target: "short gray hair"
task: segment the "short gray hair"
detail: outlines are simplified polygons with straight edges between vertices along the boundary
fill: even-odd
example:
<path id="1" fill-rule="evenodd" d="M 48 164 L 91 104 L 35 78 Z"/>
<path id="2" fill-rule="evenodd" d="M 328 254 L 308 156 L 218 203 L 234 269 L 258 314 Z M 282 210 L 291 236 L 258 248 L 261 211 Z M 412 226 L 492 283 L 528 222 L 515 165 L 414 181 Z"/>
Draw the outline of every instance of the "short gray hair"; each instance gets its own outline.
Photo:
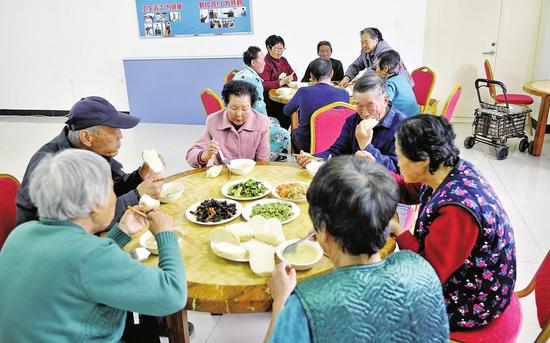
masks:
<path id="1" fill-rule="evenodd" d="M 359 78 L 359 79 L 356 83 L 353 88 L 353 93 L 363 93 L 369 91 L 378 91 L 382 94 L 387 94 L 386 87 L 386 81 L 375 74 L 370 73 L 366 73 L 366 74 Z"/>
<path id="2" fill-rule="evenodd" d="M 76 149 L 67 149 L 55 154 L 47 154 L 31 174 L 29 188 L 30 198 L 37 208 L 39 217 L 45 219 L 65 220 L 88 217 L 92 211 L 94 205 L 106 206 L 109 200 L 109 192 L 111 173 L 109 165 L 105 159 L 97 154 L 86 150 Z"/>
<path id="3" fill-rule="evenodd" d="M 80 132 L 84 130 L 89 130 L 92 134 L 97 135 L 99 134 L 99 126 L 93 126 L 91 127 L 79 130 L 70 130 L 68 131 L 68 135 L 67 137 L 70 143 L 73 147 L 80 147 L 82 144 L 80 138 Z"/>

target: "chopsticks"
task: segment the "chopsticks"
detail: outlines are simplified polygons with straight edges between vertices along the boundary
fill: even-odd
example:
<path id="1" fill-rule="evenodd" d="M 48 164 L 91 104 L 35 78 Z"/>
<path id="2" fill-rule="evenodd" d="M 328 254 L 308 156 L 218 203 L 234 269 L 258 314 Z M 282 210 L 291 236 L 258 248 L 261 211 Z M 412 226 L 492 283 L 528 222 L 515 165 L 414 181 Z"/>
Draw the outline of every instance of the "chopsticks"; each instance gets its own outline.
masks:
<path id="1" fill-rule="evenodd" d="M 314 160 L 319 161 L 324 161 L 324 159 L 322 158 L 311 155 L 304 155 L 307 156 Z M 303 155 L 297 154 L 292 154 L 292 156 L 298 157 Z"/>
<path id="2" fill-rule="evenodd" d="M 161 177 L 161 178 L 154 179 L 153 182 L 159 182 L 164 181 L 165 178 Z"/>
<path id="3" fill-rule="evenodd" d="M 130 206 L 126 207 L 133 212 L 137 214 L 146 219 L 148 219 L 148 215 L 143 212 L 134 207 Z"/>

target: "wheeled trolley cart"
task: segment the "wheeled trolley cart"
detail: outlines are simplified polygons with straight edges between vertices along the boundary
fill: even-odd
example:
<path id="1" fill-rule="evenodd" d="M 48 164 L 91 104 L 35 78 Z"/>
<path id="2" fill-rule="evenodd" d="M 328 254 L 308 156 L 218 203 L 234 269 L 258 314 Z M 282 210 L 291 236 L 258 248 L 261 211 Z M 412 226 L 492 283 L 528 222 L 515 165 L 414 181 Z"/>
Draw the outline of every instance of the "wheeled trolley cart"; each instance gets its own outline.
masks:
<path id="1" fill-rule="evenodd" d="M 528 136 L 524 132 L 526 115 L 532 111 L 528 108 L 523 106 L 509 105 L 508 101 L 506 88 L 504 84 L 496 80 L 478 79 L 474 82 L 480 107 L 474 111 L 475 116 L 473 124 L 473 136 L 467 136 L 464 142 L 464 146 L 469 149 L 479 142 L 496 147 L 496 156 L 498 160 L 502 160 L 506 158 L 509 150 L 506 143 L 509 138 L 521 138 L 519 145 L 519 149 L 522 153 L 527 150 L 529 146 Z M 506 102 L 503 104 L 492 104 L 482 101 L 479 89 L 484 87 L 489 88 L 491 84 L 497 85 L 501 88 Z"/>

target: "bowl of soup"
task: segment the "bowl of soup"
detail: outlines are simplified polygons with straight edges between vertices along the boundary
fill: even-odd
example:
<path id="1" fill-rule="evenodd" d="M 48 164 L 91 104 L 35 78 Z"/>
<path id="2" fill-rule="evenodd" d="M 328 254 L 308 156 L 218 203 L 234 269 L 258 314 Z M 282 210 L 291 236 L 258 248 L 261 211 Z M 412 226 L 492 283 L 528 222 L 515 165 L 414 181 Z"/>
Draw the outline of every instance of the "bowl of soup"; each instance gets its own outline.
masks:
<path id="1" fill-rule="evenodd" d="M 318 262 L 319 262 L 323 255 L 323 251 L 320 245 L 316 242 L 307 240 L 301 243 L 292 251 L 283 256 L 284 249 L 289 245 L 299 240 L 298 239 L 294 239 L 283 242 L 276 248 L 276 253 L 279 260 L 288 262 L 292 264 L 296 270 L 306 270 L 311 268 Z"/>
<path id="2" fill-rule="evenodd" d="M 184 185 L 179 183 L 165 183 L 162 187 L 160 195 L 160 201 L 163 203 L 173 203 L 179 199 L 183 193 L 184 189 Z"/>
<path id="3" fill-rule="evenodd" d="M 231 162 L 228 166 L 229 170 L 233 173 L 238 175 L 245 176 L 249 174 L 253 169 L 254 168 L 256 163 L 254 160 L 248 159 L 233 159 L 235 160 L 231 160 Z"/>

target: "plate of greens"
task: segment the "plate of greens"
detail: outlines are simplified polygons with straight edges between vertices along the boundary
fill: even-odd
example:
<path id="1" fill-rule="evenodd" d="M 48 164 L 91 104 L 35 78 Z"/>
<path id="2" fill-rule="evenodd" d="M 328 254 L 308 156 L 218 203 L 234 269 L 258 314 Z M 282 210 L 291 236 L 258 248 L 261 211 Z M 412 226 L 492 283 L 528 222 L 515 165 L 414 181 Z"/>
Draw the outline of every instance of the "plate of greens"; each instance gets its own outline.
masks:
<path id="1" fill-rule="evenodd" d="M 261 198 L 265 196 L 270 193 L 272 189 L 272 185 L 264 180 L 259 180 L 250 178 L 248 179 L 241 179 L 232 181 L 225 184 L 221 189 L 221 193 L 225 196 L 231 199 L 240 200 L 253 200 Z"/>
<path id="2" fill-rule="evenodd" d="M 242 213 L 243 218 L 248 221 L 253 217 L 258 215 L 267 219 L 272 218 L 277 218 L 284 224 L 288 223 L 296 219 L 300 214 L 300 209 L 297 204 L 293 203 L 293 202 L 276 199 L 261 199 L 253 202 L 244 207 Z"/>

